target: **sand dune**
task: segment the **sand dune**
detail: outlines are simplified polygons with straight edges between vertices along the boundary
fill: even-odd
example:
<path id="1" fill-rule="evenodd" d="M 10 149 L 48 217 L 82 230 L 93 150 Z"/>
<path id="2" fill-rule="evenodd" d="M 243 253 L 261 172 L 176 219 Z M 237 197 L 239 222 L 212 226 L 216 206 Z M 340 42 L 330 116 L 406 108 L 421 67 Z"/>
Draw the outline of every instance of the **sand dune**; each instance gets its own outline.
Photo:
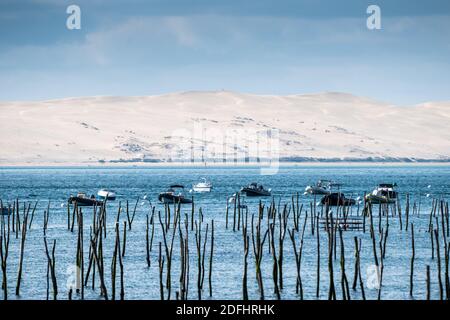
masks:
<path id="1" fill-rule="evenodd" d="M 188 157 L 221 159 L 240 152 L 250 158 L 262 157 L 247 145 L 254 143 L 247 132 L 265 133 L 275 129 L 279 134 L 279 151 L 276 155 L 285 160 L 326 159 L 402 159 L 450 160 L 450 102 L 432 102 L 414 106 L 397 106 L 343 93 L 325 93 L 282 96 L 245 94 L 223 91 L 211 92 L 185 92 L 154 96 L 130 97 L 86 97 L 34 102 L 0 102 L 0 165 L 51 164 L 91 164 L 132 161 L 175 161 Z M 230 140 L 222 141 L 219 135 L 234 131 L 235 136 Z M 204 133 L 200 135 L 193 133 L 199 130 Z"/>

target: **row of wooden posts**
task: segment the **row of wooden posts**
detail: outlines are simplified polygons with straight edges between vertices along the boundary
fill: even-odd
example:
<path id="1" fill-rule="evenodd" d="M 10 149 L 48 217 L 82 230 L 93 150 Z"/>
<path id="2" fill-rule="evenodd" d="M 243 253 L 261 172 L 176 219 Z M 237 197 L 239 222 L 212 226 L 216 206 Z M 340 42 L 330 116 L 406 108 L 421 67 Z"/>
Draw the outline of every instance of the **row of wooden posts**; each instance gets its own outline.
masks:
<path id="1" fill-rule="evenodd" d="M 260 299 L 266 299 L 263 277 L 262 264 L 266 247 L 272 261 L 273 295 L 280 300 L 285 285 L 283 281 L 284 244 L 287 234 L 291 242 L 295 264 L 296 278 L 295 290 L 300 299 L 304 298 L 302 275 L 302 259 L 305 235 L 307 230 L 316 241 L 317 266 L 316 281 L 316 297 L 320 298 L 321 242 L 320 232 L 324 232 L 327 240 L 328 299 L 337 299 L 334 263 L 339 253 L 340 265 L 340 290 L 342 299 L 350 301 L 352 294 L 346 269 L 345 244 L 343 233 L 346 219 L 354 214 L 348 206 L 332 208 L 323 205 L 318 211 L 314 199 L 307 210 L 300 203 L 298 194 L 292 197 L 291 203 L 276 203 L 274 199 L 268 204 L 259 203 L 257 212 L 250 214 L 247 207 L 242 206 L 239 193 L 231 207 L 227 204 L 225 216 L 225 229 L 242 233 L 243 253 L 242 298 L 249 299 L 248 284 L 249 251 L 253 252 L 255 279 Z M 162 234 L 161 240 L 157 243 L 160 297 L 163 300 L 177 299 L 188 300 L 191 269 L 196 268 L 197 299 L 202 300 L 206 276 L 209 296 L 213 296 L 212 283 L 215 239 L 214 220 L 206 223 L 201 207 L 197 211 L 193 201 L 190 213 L 181 211 L 181 204 L 165 205 L 162 211 L 153 206 L 147 215 L 145 232 L 146 264 L 150 268 L 152 264 L 151 253 L 154 247 L 155 227 L 158 223 Z M 92 291 L 98 286 L 100 296 L 106 300 L 117 300 L 116 283 L 119 277 L 119 299 L 125 299 L 124 260 L 126 254 L 127 232 L 131 232 L 139 201 L 138 198 L 131 210 L 128 200 L 123 207 L 120 203 L 115 219 L 114 249 L 110 266 L 111 286 L 107 287 L 104 252 L 104 243 L 107 239 L 107 208 L 106 201 L 101 207 L 93 207 L 92 222 L 89 228 L 89 238 L 85 239 L 84 228 L 84 208 L 67 204 L 67 229 L 76 235 L 76 286 L 69 289 L 68 298 L 73 299 L 73 290 L 83 299 L 90 280 Z M 378 299 L 381 299 L 383 275 L 390 227 L 390 219 L 398 219 L 399 230 L 411 231 L 410 296 L 414 291 L 415 253 L 414 224 L 409 221 L 411 215 L 420 215 L 420 203 L 414 202 L 411 210 L 409 194 L 407 195 L 404 215 L 399 201 L 392 205 L 383 204 L 373 205 L 365 202 L 357 208 L 356 216 L 362 217 L 362 233 L 369 232 L 378 282 Z M 8 299 L 7 261 L 11 234 L 20 239 L 20 250 L 15 295 L 20 295 L 26 238 L 34 219 L 37 204 L 24 203 L 22 207 L 17 199 L 8 209 L 10 214 L 1 216 L 0 247 L 3 298 Z M 450 299 L 449 263 L 450 247 L 448 240 L 450 236 L 448 202 L 434 199 L 432 203 L 427 231 L 430 235 L 431 259 L 437 261 L 437 273 L 440 299 Z M 57 248 L 56 238 L 49 243 L 47 234 L 50 212 L 50 202 L 43 215 L 43 238 L 47 263 L 47 299 L 57 299 L 59 294 L 55 252 Z M 351 288 L 355 292 L 359 287 L 361 298 L 366 299 L 361 271 L 361 256 L 362 238 L 354 236 L 354 270 Z M 177 236 L 179 244 L 179 285 L 173 290 L 172 268 Z M 195 242 L 196 265 L 191 266 L 190 240 L 192 236 Z M 431 297 L 430 265 L 426 265 L 427 299 Z M 90 244 L 87 256 L 84 251 L 85 240 Z M 121 217 L 123 210 L 126 216 L 121 230 Z M 442 269 L 441 246 L 443 246 L 444 261 Z M 372 212 L 378 209 L 377 216 Z"/>
<path id="2" fill-rule="evenodd" d="M 316 298 L 320 296 L 320 234 L 319 222 L 321 218 L 327 220 L 324 224 L 328 242 L 328 260 L 329 282 L 328 298 L 332 300 L 337 299 L 336 292 L 334 270 L 334 261 L 337 255 L 337 238 L 339 234 L 340 252 L 341 284 L 342 299 L 351 300 L 351 292 L 345 268 L 345 246 L 341 221 L 345 221 L 351 213 L 349 206 L 335 208 L 334 214 L 329 206 L 322 206 L 320 212 L 316 211 L 315 201 L 310 203 L 310 211 L 305 211 L 301 229 L 299 221 L 303 210 L 303 204 L 299 205 L 299 195 L 293 196 L 291 206 L 278 204 L 273 200 L 267 208 L 260 202 L 257 216 L 251 215 L 251 236 L 252 240 L 256 279 L 261 300 L 265 298 L 261 267 L 264 243 L 269 242 L 268 251 L 272 254 L 273 266 L 272 272 L 273 286 L 273 293 L 277 299 L 281 299 L 280 292 L 283 288 L 283 248 L 287 228 L 291 242 L 296 265 L 296 292 L 302 300 L 304 296 L 301 273 L 301 265 L 305 231 L 308 226 L 308 217 L 310 222 L 310 231 L 313 237 L 316 232 L 317 247 Z M 391 205 L 385 204 L 373 205 L 364 202 L 361 213 L 357 211 L 356 215 L 362 215 L 364 234 L 368 223 L 374 262 L 376 268 L 378 283 L 378 299 L 381 299 L 383 274 L 389 231 L 389 218 L 397 217 L 400 231 L 404 229 L 400 200 Z M 450 299 L 449 267 L 450 244 L 447 240 L 449 236 L 449 218 L 448 201 L 433 199 L 428 230 L 431 237 L 431 257 L 434 261 L 436 252 L 440 299 Z M 239 194 L 234 203 L 232 220 L 229 224 L 229 211 L 227 206 L 226 217 L 226 228 L 231 224 L 233 232 L 242 229 L 244 261 L 242 299 L 248 299 L 248 257 L 249 249 L 248 220 L 248 211 L 246 207 L 241 210 L 241 204 Z M 414 224 L 409 222 L 410 215 L 420 215 L 420 204 L 414 202 L 411 211 L 409 194 L 407 196 L 404 216 L 406 220 L 405 231 L 410 225 L 411 235 L 410 295 L 413 296 L 414 280 L 415 246 Z M 363 240 L 355 235 L 354 240 L 355 263 L 352 290 L 356 291 L 359 285 L 362 299 L 366 299 L 361 271 L 360 254 Z M 430 299 L 430 266 L 426 265 L 427 291 L 426 299 Z M 439 244 L 442 240 L 444 244 L 444 275 L 442 275 L 442 265 Z M 275 245 L 275 229 L 278 225 L 278 254 Z M 289 230 L 287 222 L 291 213 L 293 217 L 293 227 Z M 378 223 L 376 228 L 373 211 L 378 208 Z M 264 231 L 262 227 L 262 219 L 267 216 L 267 226 Z M 439 221 L 441 226 L 439 231 Z"/>

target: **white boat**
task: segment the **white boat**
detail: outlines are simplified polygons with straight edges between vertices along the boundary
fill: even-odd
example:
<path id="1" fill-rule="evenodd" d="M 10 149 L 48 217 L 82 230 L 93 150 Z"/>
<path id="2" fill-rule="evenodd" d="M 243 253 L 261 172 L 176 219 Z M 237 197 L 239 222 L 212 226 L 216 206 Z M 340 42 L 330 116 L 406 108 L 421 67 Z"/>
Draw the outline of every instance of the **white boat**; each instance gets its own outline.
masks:
<path id="1" fill-rule="evenodd" d="M 371 203 L 374 204 L 390 204 L 395 203 L 398 197 L 398 192 L 394 189 L 398 186 L 397 185 L 396 183 L 392 184 L 388 184 L 384 183 L 383 184 L 379 184 L 378 187 L 373 190 L 372 193 L 366 195 L 365 197 L 366 201 Z"/>
<path id="2" fill-rule="evenodd" d="M 97 194 L 99 198 L 104 199 L 111 200 L 115 200 L 116 198 L 116 193 L 114 191 L 105 189 L 100 189 Z"/>
<path id="3" fill-rule="evenodd" d="M 193 188 L 192 188 L 194 192 L 211 192 L 212 188 L 212 183 L 208 181 L 204 178 L 202 178 L 202 181 L 197 183 L 193 185 Z"/>
<path id="4" fill-rule="evenodd" d="M 315 185 L 311 185 L 306 187 L 305 189 L 305 193 L 310 194 L 323 195 L 327 195 L 331 194 L 331 187 L 333 184 L 331 181 L 327 180 L 319 180 Z"/>

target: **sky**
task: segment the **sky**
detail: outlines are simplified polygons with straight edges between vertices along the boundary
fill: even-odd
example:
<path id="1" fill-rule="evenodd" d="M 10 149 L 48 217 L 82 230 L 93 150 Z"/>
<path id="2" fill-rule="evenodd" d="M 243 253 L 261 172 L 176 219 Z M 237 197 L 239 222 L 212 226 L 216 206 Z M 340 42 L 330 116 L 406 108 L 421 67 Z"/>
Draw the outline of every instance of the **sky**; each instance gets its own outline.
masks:
<path id="1" fill-rule="evenodd" d="M 326 0 L 127 0 L 0 0 L 0 101 L 23 100 L 43 100 L 79 96 L 113 95 L 120 96 L 151 95 L 182 91 L 226 90 L 249 93 L 286 95 L 330 91 L 345 92 L 399 105 L 413 105 L 430 101 L 450 101 L 450 0 L 348 0 L 344 1 Z M 81 8 L 81 30 L 70 30 L 66 27 L 67 7 L 73 3 Z M 381 8 L 381 30 L 369 30 L 366 25 L 367 7 L 373 3 Z"/>

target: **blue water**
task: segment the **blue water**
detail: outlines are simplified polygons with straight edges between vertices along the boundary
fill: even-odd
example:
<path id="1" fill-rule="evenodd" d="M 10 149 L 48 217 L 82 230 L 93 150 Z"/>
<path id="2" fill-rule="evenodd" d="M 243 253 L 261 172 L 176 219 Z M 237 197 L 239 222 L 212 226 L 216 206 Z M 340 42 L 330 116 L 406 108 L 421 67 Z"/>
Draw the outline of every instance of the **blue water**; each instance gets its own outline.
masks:
<path id="1" fill-rule="evenodd" d="M 398 217 L 389 218 L 389 233 L 381 293 L 381 299 L 426 299 L 426 264 L 431 267 L 431 298 L 439 298 L 437 275 L 437 259 L 432 260 L 430 235 L 427 231 L 432 199 L 448 199 L 450 192 L 450 167 L 401 167 L 395 166 L 367 167 L 289 167 L 281 168 L 277 175 L 261 176 L 258 168 L 150 168 L 102 169 L 92 168 L 76 169 L 60 168 L 44 169 L 36 168 L 0 169 L 0 197 L 4 205 L 18 198 L 21 204 L 38 201 L 34 219 L 26 240 L 20 296 L 14 296 L 20 247 L 20 232 L 17 240 L 12 233 L 7 263 L 8 299 L 45 299 L 47 265 L 43 237 L 43 214 L 50 200 L 50 216 L 47 236 L 50 244 L 56 239 L 56 264 L 59 294 L 58 299 L 67 299 L 72 269 L 76 257 L 77 235 L 67 230 L 67 209 L 64 205 L 70 195 L 82 191 L 93 195 L 102 187 L 113 189 L 119 194 L 117 200 L 108 204 L 107 233 L 104 246 L 105 281 L 110 295 L 111 277 L 110 268 L 115 235 L 114 226 L 119 203 L 123 205 L 129 199 L 131 210 L 139 196 L 135 220 L 127 234 L 126 253 L 124 260 L 125 299 L 159 299 L 158 243 L 162 240 L 161 226 L 155 217 L 155 236 L 151 253 L 152 266 L 147 268 L 145 244 L 146 217 L 156 205 L 156 212 L 165 210 L 157 201 L 157 195 L 171 184 L 185 184 L 187 193 L 193 183 L 205 177 L 212 181 L 214 188 L 212 193 L 194 195 L 197 219 L 200 207 L 204 216 L 204 228 L 214 220 L 215 236 L 212 277 L 213 296 L 208 298 L 209 239 L 206 248 L 205 274 L 203 299 L 242 299 L 243 251 L 242 232 L 225 227 L 226 198 L 253 180 L 271 188 L 276 203 L 291 205 L 291 196 L 300 193 L 300 202 L 304 205 L 301 221 L 314 202 L 311 196 L 303 196 L 304 187 L 320 179 L 331 179 L 343 184 L 341 191 L 351 198 L 361 197 L 380 182 L 397 182 L 404 212 L 405 193 L 410 193 L 412 208 L 414 201 L 420 208 L 420 213 L 410 216 L 409 222 L 414 224 L 416 246 L 413 297 L 409 295 L 411 244 L 410 231 L 405 231 L 405 216 L 401 231 Z M 363 231 L 345 231 L 344 236 L 347 278 L 352 286 L 354 267 L 354 236 L 362 240 L 361 271 L 365 285 L 370 275 L 365 273 L 374 261 L 372 244 L 368 230 Z M 311 234 L 311 227 L 306 227 L 301 272 L 305 299 L 316 299 L 317 237 Z M 282 299 L 300 299 L 295 292 L 296 267 L 290 238 L 287 234 L 284 243 L 283 282 Z M 327 234 L 322 230 L 320 234 L 321 251 L 320 260 L 320 299 L 328 298 Z M 266 298 L 274 300 L 272 274 L 273 259 L 266 241 L 262 264 Z M 194 234 L 190 233 L 190 272 L 189 299 L 197 299 L 197 262 Z M 174 243 L 172 269 L 172 300 L 179 289 L 179 242 L 177 233 Z M 250 299 L 259 299 L 251 242 L 248 263 L 248 286 Z M 85 270 L 87 266 L 92 209 L 87 207 L 84 211 Z M 338 299 L 342 297 L 340 281 L 339 244 L 337 257 L 334 263 L 335 283 Z M 259 199 L 269 206 L 271 198 L 245 199 L 250 215 L 257 213 Z M 91 289 L 91 283 L 85 290 L 85 299 L 100 299 L 98 277 L 96 273 L 95 291 Z M 379 290 L 365 287 L 366 299 L 376 299 Z M 184 226 L 184 213 L 190 215 L 191 205 L 182 207 L 182 222 Z M 351 294 L 352 299 L 361 299 L 359 285 Z M 354 206 L 351 213 L 356 215 L 361 208 Z M 294 225 L 290 216 L 288 229 Z M 441 242 L 441 257 L 445 256 Z M 126 221 L 126 215 L 122 214 L 121 221 Z M 263 230 L 268 222 L 263 219 Z M 230 208 L 230 225 L 233 213 Z M 73 299 L 81 298 L 74 293 Z"/>

